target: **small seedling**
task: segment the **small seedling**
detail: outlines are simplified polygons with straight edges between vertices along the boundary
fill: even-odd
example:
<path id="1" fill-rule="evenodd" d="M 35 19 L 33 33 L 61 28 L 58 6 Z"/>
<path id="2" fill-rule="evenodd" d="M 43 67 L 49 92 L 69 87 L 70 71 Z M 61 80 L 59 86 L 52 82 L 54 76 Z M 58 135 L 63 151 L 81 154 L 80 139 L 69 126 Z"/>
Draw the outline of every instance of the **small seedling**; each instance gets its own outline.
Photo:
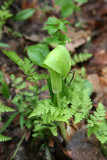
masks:
<path id="1" fill-rule="evenodd" d="M 47 44 L 54 44 L 65 45 L 67 40 L 68 42 L 69 40 L 70 39 L 66 36 L 67 35 L 61 32 L 67 32 L 66 24 L 69 24 L 69 22 L 63 19 L 58 20 L 57 18 L 53 17 L 49 17 L 47 21 L 45 23 L 46 27 L 45 27 L 41 30 L 47 30 L 49 35 L 51 36 L 49 38 L 48 36 L 45 40 Z"/>
<path id="2" fill-rule="evenodd" d="M 11 14 L 9 9 L 8 9 L 12 3 L 14 1 L 12 0 L 7 0 L 9 1 L 5 1 L 3 6 L 1 6 L 0 11 L 0 40 L 1 42 L 2 35 L 2 31 L 3 27 L 7 20 L 8 19 L 12 17 L 14 15 Z"/>
<path id="3" fill-rule="evenodd" d="M 61 8 L 61 13 L 62 17 L 68 17 L 76 11 L 80 11 L 80 8 L 78 4 L 82 4 L 87 2 L 87 0 L 66 0 L 68 1 L 63 0 L 59 1 L 60 0 L 55 0 L 56 5 L 59 5 Z"/>

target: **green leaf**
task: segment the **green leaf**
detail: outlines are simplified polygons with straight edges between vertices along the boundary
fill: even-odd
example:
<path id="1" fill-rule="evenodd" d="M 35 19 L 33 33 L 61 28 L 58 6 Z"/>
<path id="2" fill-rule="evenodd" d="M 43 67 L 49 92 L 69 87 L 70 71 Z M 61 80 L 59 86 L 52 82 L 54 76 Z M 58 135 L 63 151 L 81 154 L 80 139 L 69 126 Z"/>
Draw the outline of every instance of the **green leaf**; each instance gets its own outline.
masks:
<path id="1" fill-rule="evenodd" d="M 20 32 L 16 31 L 12 31 L 14 32 L 11 32 L 13 36 L 18 37 L 23 37 L 23 36 Z"/>
<path id="2" fill-rule="evenodd" d="M 17 84 L 21 83 L 23 79 L 20 77 L 16 79 L 15 80 L 15 84 Z"/>
<path id="3" fill-rule="evenodd" d="M 101 146 L 103 154 L 107 157 L 107 143 L 102 145 Z"/>
<path id="4" fill-rule="evenodd" d="M 49 48 L 45 45 L 39 44 L 37 45 L 35 45 L 27 47 L 26 49 L 28 53 L 29 59 L 35 64 L 39 66 L 42 66 L 42 64 L 49 52 Z"/>
<path id="5" fill-rule="evenodd" d="M 3 126 L 0 130 L 0 133 L 3 133 L 13 120 L 16 116 L 17 114 L 18 116 L 18 112 L 14 112 L 16 113 L 13 113 Z"/>
<path id="6" fill-rule="evenodd" d="M 0 104 L 0 114 L 4 112 L 13 112 L 15 110 L 11 108 L 6 106 L 1 103 Z"/>
<path id="7" fill-rule="evenodd" d="M 0 47 L 3 48 L 10 48 L 10 45 L 9 44 L 0 42 Z"/>
<path id="8" fill-rule="evenodd" d="M 2 82 L 2 88 L 1 86 L 2 90 L 2 94 L 7 98 L 9 98 L 10 94 L 10 92 L 8 86 L 5 82 Z"/>
<path id="9" fill-rule="evenodd" d="M 72 1 L 70 0 L 65 1 L 67 0 L 55 0 L 55 4 L 58 5 L 62 6 L 66 4 L 66 3 L 70 3 Z"/>
<path id="10" fill-rule="evenodd" d="M 49 17 L 47 21 L 44 23 L 50 25 L 54 25 L 58 24 L 59 20 L 57 18 L 53 17 Z"/>
<path id="11" fill-rule="evenodd" d="M 59 25 L 59 29 L 60 29 L 65 32 L 67 32 L 67 29 L 63 21 L 61 20 L 60 19 Z"/>
<path id="12" fill-rule="evenodd" d="M 0 83 L 4 82 L 4 76 L 2 72 L 0 70 Z"/>
<path id="13" fill-rule="evenodd" d="M 58 27 L 53 25 L 50 25 L 45 27 L 41 30 L 48 30 L 48 32 L 51 36 L 52 35 L 58 30 Z"/>
<path id="14" fill-rule="evenodd" d="M 22 83 L 16 87 L 18 90 L 24 89 L 26 86 L 26 82 L 24 82 Z"/>
<path id="15" fill-rule="evenodd" d="M 76 2 L 81 3 L 85 3 L 89 0 L 75 0 Z"/>
<path id="16" fill-rule="evenodd" d="M 6 136 L 0 134 L 0 142 L 2 142 L 7 141 L 12 139 L 10 137 L 6 137 Z"/>
<path id="17" fill-rule="evenodd" d="M 83 85 L 84 89 L 88 90 L 88 94 L 90 97 L 93 91 L 93 87 L 91 83 L 87 80 L 85 78 L 84 83 L 84 87 Z"/>
<path id="18" fill-rule="evenodd" d="M 48 87 L 49 91 L 52 101 L 53 103 L 54 101 L 54 97 L 55 99 L 54 92 L 53 94 L 52 89 L 50 77 L 48 77 L 47 80 Z"/>
<path id="19" fill-rule="evenodd" d="M 23 10 L 16 14 L 15 18 L 13 19 L 23 21 L 28 19 L 33 16 L 34 12 L 35 14 L 36 9 L 31 8 Z"/>
<path id="20" fill-rule="evenodd" d="M 14 61 L 17 65 L 22 66 L 24 65 L 24 61 L 13 51 L 7 51 L 3 49 L 1 50 L 13 61 Z"/>
<path id="21" fill-rule="evenodd" d="M 20 124 L 22 131 L 24 127 L 24 116 L 25 115 L 21 114 L 20 119 Z"/>
<path id="22" fill-rule="evenodd" d="M 10 76 L 12 81 L 16 80 L 15 79 L 15 75 L 14 74 L 10 74 L 12 75 Z"/>
<path id="23" fill-rule="evenodd" d="M 51 36 L 52 35 L 58 30 L 58 27 L 56 26 L 51 25 L 53 26 L 48 26 L 48 32 Z"/>
<path id="24" fill-rule="evenodd" d="M 66 5 L 62 6 L 61 11 L 62 16 L 65 17 L 69 17 L 74 11 L 74 5 L 70 3 L 71 4 L 67 3 Z"/>

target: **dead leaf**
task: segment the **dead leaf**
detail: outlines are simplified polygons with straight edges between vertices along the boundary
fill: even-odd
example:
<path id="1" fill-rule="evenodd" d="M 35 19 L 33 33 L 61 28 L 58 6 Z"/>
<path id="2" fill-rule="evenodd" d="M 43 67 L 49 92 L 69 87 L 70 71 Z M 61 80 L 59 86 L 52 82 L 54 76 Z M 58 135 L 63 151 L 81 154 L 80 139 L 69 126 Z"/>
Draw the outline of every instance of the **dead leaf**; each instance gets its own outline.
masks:
<path id="1" fill-rule="evenodd" d="M 100 66 L 104 65 L 102 66 L 107 65 L 107 52 L 106 54 L 102 54 L 98 56 L 96 55 L 91 61 L 92 64 L 95 65 L 100 65 Z"/>
<path id="2" fill-rule="evenodd" d="M 99 147 L 98 142 L 95 138 L 95 136 L 93 140 L 93 138 L 88 139 L 86 134 L 84 130 L 82 129 L 80 130 L 78 130 L 74 136 L 73 136 L 71 140 L 67 145 L 65 149 L 67 155 L 73 159 L 74 160 L 90 160 L 88 159 L 93 160 L 106 160 L 106 159 L 102 153 L 101 149 L 100 151 L 100 145 Z"/>
<path id="3" fill-rule="evenodd" d="M 82 45 L 85 44 L 90 36 L 90 31 L 88 31 L 78 30 L 73 27 L 69 26 L 67 26 L 67 31 L 68 31 L 66 35 L 72 40 L 72 41 L 66 44 L 66 48 L 70 51 L 74 51 L 75 49 L 76 48 L 77 48 Z"/>
<path id="4" fill-rule="evenodd" d="M 54 140 L 51 136 L 48 140 L 48 146 L 50 147 L 54 147 Z"/>
<path id="5" fill-rule="evenodd" d="M 90 74 L 87 76 L 87 80 L 92 83 L 93 88 L 93 92 L 99 93 L 103 91 L 102 88 L 99 77 L 97 74 Z"/>

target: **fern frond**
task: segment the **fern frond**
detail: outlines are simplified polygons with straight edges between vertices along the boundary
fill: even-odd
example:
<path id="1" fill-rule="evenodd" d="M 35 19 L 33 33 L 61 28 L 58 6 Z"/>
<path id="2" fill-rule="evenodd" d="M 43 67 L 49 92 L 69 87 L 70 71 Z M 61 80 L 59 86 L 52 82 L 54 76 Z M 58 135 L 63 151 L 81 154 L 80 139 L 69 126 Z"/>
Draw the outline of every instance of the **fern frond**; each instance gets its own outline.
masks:
<path id="1" fill-rule="evenodd" d="M 94 115 L 90 115 L 90 119 L 88 119 L 88 136 L 92 135 L 90 134 L 95 134 L 95 135 L 99 140 L 101 143 L 106 143 L 107 141 L 107 123 L 105 117 L 105 115 L 106 111 L 104 106 L 100 103 L 99 103 L 97 108 L 95 112 L 94 111 Z"/>
<path id="2" fill-rule="evenodd" d="M 74 113 L 75 121 L 75 123 L 77 123 L 81 121 L 81 120 L 86 118 L 88 116 L 89 112 L 89 111 L 92 107 L 92 103 L 90 98 L 89 97 L 87 93 L 87 91 L 85 91 L 81 92 L 81 95 L 79 95 L 79 92 L 75 91 L 74 90 L 72 94 L 73 94 L 71 101 L 71 108 Z"/>
<path id="3" fill-rule="evenodd" d="M 0 121 L 1 119 L 1 113 L 7 112 L 11 112 L 15 110 L 11 108 L 4 105 L 0 102 Z M 0 134 L 0 142 L 2 142 L 10 140 L 12 138 L 4 136 Z"/>
<path id="4" fill-rule="evenodd" d="M 20 66 L 20 67 L 24 65 L 24 61 L 13 51 L 7 51 L 3 49 L 1 50 L 13 61 L 19 66 Z"/>
<path id="5" fill-rule="evenodd" d="M 79 55 L 75 54 L 71 59 L 71 66 L 74 66 L 78 63 L 86 61 L 93 56 L 91 55 L 93 54 L 87 53 L 80 53 Z"/>
<path id="6" fill-rule="evenodd" d="M 40 137 L 41 139 L 45 138 L 50 134 L 54 134 L 52 135 L 57 136 L 57 125 L 53 123 L 49 124 L 45 124 L 41 121 L 37 122 L 35 120 L 35 124 L 36 124 L 33 131 L 34 132 L 33 137 L 37 138 Z"/>
<path id="7" fill-rule="evenodd" d="M 6 106 L 1 103 L 0 104 L 0 114 L 4 112 L 13 112 L 15 110 L 11 108 Z"/>
<path id="8" fill-rule="evenodd" d="M 11 108 L 4 105 L 0 102 L 0 121 L 2 118 L 1 117 L 1 113 L 8 112 L 13 112 L 15 110 Z"/>
<path id="9" fill-rule="evenodd" d="M 72 117 L 74 112 L 71 110 L 72 109 L 67 107 L 68 105 L 66 101 L 66 106 L 63 102 L 62 105 L 62 106 L 63 107 L 59 108 L 52 103 L 50 99 L 46 99 L 48 100 L 43 100 L 40 102 L 39 102 L 37 106 L 34 110 L 29 117 L 30 118 L 34 117 L 38 118 L 37 117 L 41 118 L 44 124 L 51 124 L 49 123 L 60 121 L 65 122 L 69 124 L 69 121 L 68 120 Z"/>
<path id="10" fill-rule="evenodd" d="M 6 136 L 0 134 L 0 142 L 2 142 L 7 141 L 11 139 L 10 137 L 6 137 Z"/>

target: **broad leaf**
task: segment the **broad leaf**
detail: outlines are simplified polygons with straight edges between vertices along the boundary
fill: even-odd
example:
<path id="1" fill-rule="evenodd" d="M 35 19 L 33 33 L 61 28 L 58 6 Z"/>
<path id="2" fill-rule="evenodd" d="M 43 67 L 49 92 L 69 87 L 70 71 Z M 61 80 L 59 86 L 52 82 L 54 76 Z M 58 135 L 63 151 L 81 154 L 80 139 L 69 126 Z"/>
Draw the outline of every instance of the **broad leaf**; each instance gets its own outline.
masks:
<path id="1" fill-rule="evenodd" d="M 88 1 L 86 0 L 75 0 L 76 2 L 81 3 L 86 3 Z"/>
<path id="2" fill-rule="evenodd" d="M 55 4 L 58 5 L 62 6 L 66 4 L 66 3 L 70 3 L 72 1 L 70 0 L 65 1 L 67 0 L 55 0 Z"/>
<path id="3" fill-rule="evenodd" d="M 49 52 L 49 48 L 45 45 L 40 44 L 36 45 L 30 46 L 27 48 L 26 49 L 28 53 L 29 59 L 35 64 L 39 66 L 42 66 L 42 64 Z"/>
<path id="4" fill-rule="evenodd" d="M 61 11 L 62 16 L 64 17 L 68 17 L 73 13 L 74 9 L 74 5 L 70 3 L 71 4 L 67 3 L 66 5 L 62 6 Z"/>
<path id="5" fill-rule="evenodd" d="M 48 22 L 44 22 L 46 23 L 44 24 L 53 25 L 57 24 L 59 20 L 57 18 L 53 17 L 49 17 L 47 21 Z"/>
<path id="6" fill-rule="evenodd" d="M 60 29 L 65 32 L 67 32 L 67 29 L 63 21 L 61 20 L 60 19 L 59 28 Z"/>
<path id="7" fill-rule="evenodd" d="M 54 25 L 50 25 L 45 27 L 41 30 L 48 30 L 48 32 L 51 36 L 52 35 L 58 30 L 58 27 Z"/>
<path id="8" fill-rule="evenodd" d="M 36 9 L 32 8 L 27 9 L 23 10 L 16 14 L 15 18 L 14 19 L 16 20 L 23 21 L 28 19 L 33 16 L 34 12 L 35 14 Z"/>

